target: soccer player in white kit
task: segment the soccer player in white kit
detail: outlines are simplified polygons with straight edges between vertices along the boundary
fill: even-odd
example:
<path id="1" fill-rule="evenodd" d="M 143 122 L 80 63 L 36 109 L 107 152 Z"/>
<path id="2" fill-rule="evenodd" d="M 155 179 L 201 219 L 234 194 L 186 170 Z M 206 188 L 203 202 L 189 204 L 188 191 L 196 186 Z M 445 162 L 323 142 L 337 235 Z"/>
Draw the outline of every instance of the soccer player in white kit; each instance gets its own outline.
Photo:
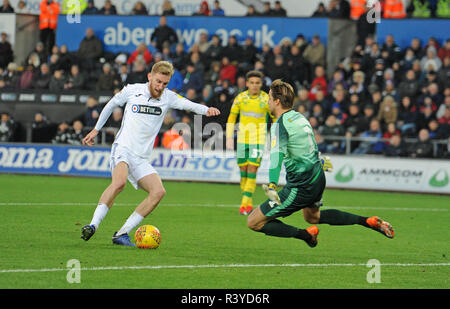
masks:
<path id="1" fill-rule="evenodd" d="M 115 108 L 125 106 L 122 123 L 111 149 L 110 165 L 112 173 L 112 181 L 102 194 L 90 224 L 83 227 L 81 238 L 87 241 L 91 238 L 112 206 L 115 198 L 125 187 L 127 178 L 137 190 L 139 186 L 149 194 L 136 208 L 119 231 L 113 234 L 113 243 L 121 245 L 134 246 L 128 235 L 132 229 L 139 225 L 142 220 L 154 210 L 165 194 L 165 190 L 158 174 L 149 161 L 156 137 L 161 127 L 166 113 L 170 108 L 190 111 L 207 116 L 217 116 L 221 112 L 217 109 L 192 102 L 165 88 L 167 87 L 174 71 L 172 64 L 166 61 L 160 61 L 153 66 L 151 71 L 148 75 L 148 83 L 131 84 L 126 86 L 107 103 L 101 113 L 95 127 L 82 141 L 84 145 L 92 146 L 100 130 L 104 125 Z"/>

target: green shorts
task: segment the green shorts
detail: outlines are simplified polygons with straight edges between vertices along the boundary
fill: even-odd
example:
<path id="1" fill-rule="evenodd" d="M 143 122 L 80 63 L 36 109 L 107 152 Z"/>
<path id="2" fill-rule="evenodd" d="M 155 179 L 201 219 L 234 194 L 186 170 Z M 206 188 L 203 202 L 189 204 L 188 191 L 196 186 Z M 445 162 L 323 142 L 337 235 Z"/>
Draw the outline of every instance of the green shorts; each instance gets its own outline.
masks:
<path id="1" fill-rule="evenodd" d="M 256 166 L 260 166 L 264 151 L 264 145 L 262 144 L 248 144 L 238 143 L 237 146 L 237 160 L 238 166 L 242 166 L 250 164 Z"/>
<path id="2" fill-rule="evenodd" d="M 260 209 L 265 216 L 274 218 L 279 217 L 286 217 L 306 207 L 318 207 L 322 206 L 322 197 L 326 184 L 325 173 L 321 169 L 317 178 L 312 183 L 299 186 L 290 186 L 288 183 L 283 189 L 278 192 L 282 205 L 277 205 L 269 200 L 260 205 Z"/>

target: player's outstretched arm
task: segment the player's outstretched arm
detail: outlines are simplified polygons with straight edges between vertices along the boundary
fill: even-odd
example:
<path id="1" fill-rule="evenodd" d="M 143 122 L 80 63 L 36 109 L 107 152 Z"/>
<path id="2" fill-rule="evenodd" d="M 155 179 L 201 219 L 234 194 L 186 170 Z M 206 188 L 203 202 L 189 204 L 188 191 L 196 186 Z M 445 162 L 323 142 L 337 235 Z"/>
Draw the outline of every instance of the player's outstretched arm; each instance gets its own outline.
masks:
<path id="1" fill-rule="evenodd" d="M 93 129 L 83 138 L 82 143 L 84 145 L 93 146 L 95 142 L 95 139 L 98 134 L 99 131 L 95 129 Z"/>

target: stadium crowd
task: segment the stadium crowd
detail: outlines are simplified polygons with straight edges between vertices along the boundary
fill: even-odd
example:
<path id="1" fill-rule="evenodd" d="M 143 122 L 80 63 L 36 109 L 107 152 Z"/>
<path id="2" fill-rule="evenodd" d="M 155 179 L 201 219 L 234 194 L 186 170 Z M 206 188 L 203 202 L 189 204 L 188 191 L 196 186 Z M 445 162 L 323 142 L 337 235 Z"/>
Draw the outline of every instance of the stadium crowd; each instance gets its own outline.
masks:
<path id="1" fill-rule="evenodd" d="M 71 90 L 87 90 L 117 92 L 126 84 L 146 82 L 149 68 L 161 59 L 172 62 L 176 70 L 168 87 L 195 102 L 216 107 L 222 112 L 215 120 L 203 118 L 203 128 L 210 120 L 219 123 L 224 130 L 233 99 L 240 92 L 245 90 L 245 73 L 251 70 L 262 71 L 265 76 L 263 90 L 267 90 L 273 80 L 280 79 L 293 84 L 297 95 L 293 108 L 306 116 L 315 130 L 316 141 L 321 152 L 341 154 L 349 150 L 355 154 L 380 154 L 388 156 L 429 157 L 450 157 L 450 39 L 440 42 L 432 37 L 425 43 L 413 37 L 409 47 L 401 49 L 390 34 L 382 44 L 377 43 L 373 30 L 362 32 L 352 53 L 342 59 L 329 77 L 326 73 L 326 48 L 317 34 L 309 41 L 301 34 L 272 47 L 267 44 L 258 49 L 250 36 L 242 40 L 232 35 L 227 42 L 222 42 L 218 35 L 204 33 L 188 51 L 178 39 L 176 33 L 167 23 L 166 15 L 176 14 L 169 1 L 164 1 L 164 12 L 152 36 L 152 50 L 142 42 L 133 53 L 112 54 L 104 51 L 101 41 L 89 27 L 77 51 L 69 51 L 66 46 L 53 46 L 47 50 L 44 43 L 39 42 L 23 64 L 17 64 L 6 34 L 2 33 L 0 45 L 0 89 L 46 89 L 56 92 Z M 59 123 L 51 122 L 41 113 L 36 114 L 33 123 L 32 142 L 79 144 L 86 129 L 93 127 L 102 108 L 94 96 L 87 100 L 85 113 Z M 174 123 L 182 122 L 194 128 L 193 115 L 173 110 L 166 118 L 155 146 L 168 147 L 181 135 L 171 129 Z M 355 19 L 353 2 L 333 0 L 328 8 L 320 5 L 313 16 L 346 17 Z M 2 112 L 0 126 L 0 142 L 14 141 L 14 116 Z M 121 122 L 122 110 L 118 109 L 110 118 L 105 141 L 111 143 Z M 204 0 L 197 15 L 225 15 L 218 0 L 211 10 Z M 100 14 L 114 14 L 115 9 L 106 0 L 104 8 L 96 9 L 89 0 L 85 13 Z M 285 16 L 286 12 L 278 0 L 273 8 L 266 2 L 264 15 Z M 142 3 L 137 2 L 133 14 L 148 14 Z M 189 131 L 181 136 L 191 146 Z M 432 144 L 433 140 L 447 140 L 448 143 Z M 250 5 L 247 16 L 254 14 Z M 413 17 L 414 9 L 407 9 Z M 366 13 L 366 8 L 357 18 Z"/>

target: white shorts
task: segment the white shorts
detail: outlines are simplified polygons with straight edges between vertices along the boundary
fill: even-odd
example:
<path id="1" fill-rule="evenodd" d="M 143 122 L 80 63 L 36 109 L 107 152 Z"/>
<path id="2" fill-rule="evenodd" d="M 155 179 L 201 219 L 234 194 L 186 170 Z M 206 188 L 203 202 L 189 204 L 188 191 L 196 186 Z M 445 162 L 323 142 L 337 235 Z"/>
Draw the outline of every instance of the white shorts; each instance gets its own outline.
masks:
<path id="1" fill-rule="evenodd" d="M 148 160 L 136 156 L 131 153 L 127 148 L 119 146 L 118 144 L 113 144 L 111 149 L 110 164 L 111 174 L 115 167 L 119 162 L 123 162 L 127 163 L 128 167 L 128 179 L 130 183 L 134 186 L 137 191 L 138 188 L 138 181 L 142 178 L 148 175 L 156 173 L 157 175 L 157 171 L 153 167 Z"/>

